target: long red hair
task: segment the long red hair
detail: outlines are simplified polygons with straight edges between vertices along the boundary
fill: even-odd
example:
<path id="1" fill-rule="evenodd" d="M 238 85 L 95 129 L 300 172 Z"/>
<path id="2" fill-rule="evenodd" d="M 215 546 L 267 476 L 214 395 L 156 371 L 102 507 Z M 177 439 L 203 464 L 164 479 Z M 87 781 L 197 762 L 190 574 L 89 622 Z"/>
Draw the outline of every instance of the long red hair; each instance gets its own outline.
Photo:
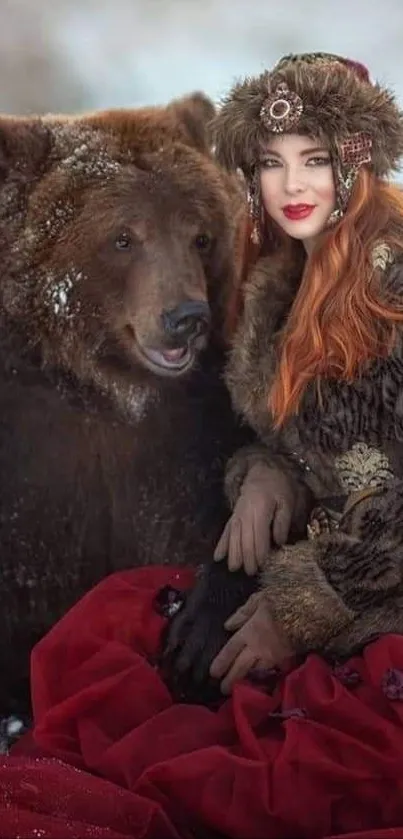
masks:
<path id="1" fill-rule="evenodd" d="M 280 339 L 277 374 L 268 396 L 268 406 L 276 427 L 281 426 L 287 418 L 296 413 L 308 384 L 314 381 L 319 386 L 321 378 L 334 378 L 351 381 L 363 367 L 374 359 L 388 356 L 395 342 L 397 324 L 403 322 L 403 299 L 394 299 L 382 289 L 382 272 L 373 266 L 371 256 L 374 246 L 384 243 L 393 251 L 403 250 L 403 192 L 396 187 L 381 181 L 363 167 L 357 177 L 346 213 L 341 221 L 322 236 L 320 242 L 306 261 L 301 283 Z"/>

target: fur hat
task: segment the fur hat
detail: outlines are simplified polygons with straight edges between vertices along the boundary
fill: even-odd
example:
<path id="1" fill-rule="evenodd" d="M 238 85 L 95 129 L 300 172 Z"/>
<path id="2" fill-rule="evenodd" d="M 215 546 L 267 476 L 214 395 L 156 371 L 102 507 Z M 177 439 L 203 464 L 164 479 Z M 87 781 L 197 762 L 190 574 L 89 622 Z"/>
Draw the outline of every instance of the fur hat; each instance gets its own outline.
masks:
<path id="1" fill-rule="evenodd" d="M 403 112 L 399 109 L 392 92 L 371 81 L 367 70 L 363 65 L 336 55 L 321 53 L 284 56 L 272 70 L 236 84 L 225 99 L 213 123 L 213 139 L 218 160 L 230 169 L 241 169 L 247 180 L 251 184 L 261 149 L 267 144 L 270 134 L 289 133 L 306 134 L 326 141 L 329 145 L 335 177 L 338 205 L 333 221 L 341 216 L 347 204 L 357 171 L 363 163 L 368 164 L 378 176 L 385 177 L 398 167 L 400 158 L 403 154 Z"/>

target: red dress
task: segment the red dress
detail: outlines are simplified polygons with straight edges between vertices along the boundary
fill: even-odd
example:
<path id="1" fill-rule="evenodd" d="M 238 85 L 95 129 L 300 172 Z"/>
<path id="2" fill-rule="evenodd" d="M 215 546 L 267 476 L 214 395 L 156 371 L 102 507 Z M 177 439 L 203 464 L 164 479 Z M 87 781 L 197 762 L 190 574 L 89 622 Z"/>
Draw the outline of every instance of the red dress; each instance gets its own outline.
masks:
<path id="1" fill-rule="evenodd" d="M 157 650 L 164 619 L 154 610 L 154 596 L 166 583 L 185 588 L 192 582 L 192 572 L 163 567 L 112 574 L 81 600 L 37 646 L 31 659 L 35 725 L 33 733 L 20 741 L 9 756 L 0 760 L 0 838 L 99 839 L 218 839 L 224 837 L 244 839 L 328 839 L 336 837 L 370 839 L 403 837 L 403 638 L 390 635 L 368 646 L 363 657 L 357 657 L 341 668 L 333 669 L 315 655 L 281 679 L 272 695 L 246 681 L 236 686 L 233 696 L 214 711 L 202 706 L 174 704 L 151 659 Z"/>

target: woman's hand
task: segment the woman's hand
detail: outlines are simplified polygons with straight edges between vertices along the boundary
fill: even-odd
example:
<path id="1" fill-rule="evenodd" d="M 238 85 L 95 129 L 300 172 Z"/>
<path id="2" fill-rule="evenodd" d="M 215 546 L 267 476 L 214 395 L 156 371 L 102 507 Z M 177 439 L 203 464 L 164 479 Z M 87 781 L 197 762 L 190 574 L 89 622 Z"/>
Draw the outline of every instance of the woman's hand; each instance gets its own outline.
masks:
<path id="1" fill-rule="evenodd" d="M 234 631 L 234 635 L 221 650 L 214 660 L 210 668 L 210 676 L 221 681 L 221 689 L 224 694 L 231 693 L 234 684 L 246 677 L 249 671 L 255 668 L 264 669 L 285 666 L 293 656 L 293 651 L 286 639 L 271 618 L 269 608 L 262 592 L 258 592 L 250 597 L 245 604 L 230 617 L 225 624 L 225 628 L 230 631 Z"/>
<path id="2" fill-rule="evenodd" d="M 263 566 L 273 546 L 278 547 L 286 543 L 289 534 L 295 502 L 295 495 L 292 482 L 280 469 L 270 467 L 265 463 L 258 463 L 251 468 L 243 482 L 240 494 L 231 516 L 226 524 L 215 550 L 214 559 L 218 561 L 226 557 L 231 572 L 243 567 L 247 574 L 253 575 Z"/>

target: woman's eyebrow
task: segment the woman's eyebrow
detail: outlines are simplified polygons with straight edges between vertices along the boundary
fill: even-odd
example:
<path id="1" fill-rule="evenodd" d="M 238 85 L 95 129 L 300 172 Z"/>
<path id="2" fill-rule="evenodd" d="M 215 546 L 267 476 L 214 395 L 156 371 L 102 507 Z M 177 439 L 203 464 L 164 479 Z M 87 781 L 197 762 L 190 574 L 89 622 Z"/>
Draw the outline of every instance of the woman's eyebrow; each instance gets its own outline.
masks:
<path id="1" fill-rule="evenodd" d="M 305 156 L 319 152 L 324 153 L 328 153 L 328 149 L 323 146 L 319 146 L 315 147 L 304 149 L 299 152 L 300 156 Z M 260 157 L 263 158 L 266 156 L 271 156 L 281 158 L 281 153 L 269 149 L 260 151 Z"/>
<path id="2" fill-rule="evenodd" d="M 270 156 L 282 157 L 280 153 L 275 151 L 271 151 L 270 149 L 265 149 L 260 151 L 260 156 L 262 157 L 271 155 Z"/>
<path id="3" fill-rule="evenodd" d="M 328 149 L 326 147 L 322 146 L 319 146 L 315 147 L 303 150 L 300 152 L 301 156 L 305 156 L 313 153 L 324 152 L 328 153 Z"/>

